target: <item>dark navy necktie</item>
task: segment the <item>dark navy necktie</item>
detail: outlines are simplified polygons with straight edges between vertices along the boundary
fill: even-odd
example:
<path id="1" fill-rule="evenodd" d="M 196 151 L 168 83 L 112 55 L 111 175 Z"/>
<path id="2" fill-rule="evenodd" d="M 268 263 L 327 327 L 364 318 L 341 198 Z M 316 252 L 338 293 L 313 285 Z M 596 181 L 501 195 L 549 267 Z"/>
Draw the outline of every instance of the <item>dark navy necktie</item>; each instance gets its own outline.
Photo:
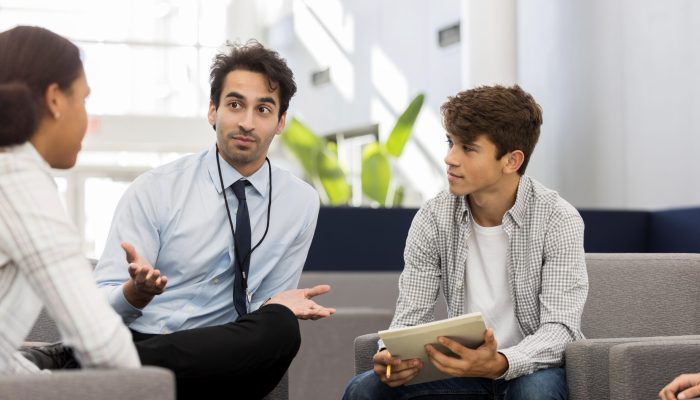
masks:
<path id="1" fill-rule="evenodd" d="M 239 317 L 247 314 L 246 286 L 243 282 L 247 282 L 248 273 L 250 262 L 251 238 L 251 231 L 249 215 L 245 192 L 245 187 L 250 184 L 247 180 L 239 180 L 232 185 L 233 191 L 239 202 L 236 214 L 235 243 L 236 250 L 234 268 L 235 272 L 234 287 L 234 305 Z"/>

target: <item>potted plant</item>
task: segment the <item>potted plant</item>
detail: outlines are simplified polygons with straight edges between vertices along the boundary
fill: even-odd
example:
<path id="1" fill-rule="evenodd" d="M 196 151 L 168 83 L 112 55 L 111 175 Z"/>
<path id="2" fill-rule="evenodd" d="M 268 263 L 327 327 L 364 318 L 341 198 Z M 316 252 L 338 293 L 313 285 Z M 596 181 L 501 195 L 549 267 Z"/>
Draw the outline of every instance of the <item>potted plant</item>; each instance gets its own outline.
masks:
<path id="1" fill-rule="evenodd" d="M 410 103 L 406 109 L 399 117 L 385 143 L 376 142 L 366 145 L 362 152 L 361 185 L 364 196 L 375 204 L 384 207 L 401 207 L 404 189 L 394 178 L 394 162 L 401 154 L 412 133 L 413 127 L 424 102 L 424 94 L 419 94 Z M 352 194 L 352 190 L 343 167 L 339 163 L 335 144 L 317 135 L 297 118 L 291 118 L 281 139 L 283 146 L 291 152 L 301 165 L 309 182 L 319 190 L 325 203 L 335 206 L 348 204 Z"/>

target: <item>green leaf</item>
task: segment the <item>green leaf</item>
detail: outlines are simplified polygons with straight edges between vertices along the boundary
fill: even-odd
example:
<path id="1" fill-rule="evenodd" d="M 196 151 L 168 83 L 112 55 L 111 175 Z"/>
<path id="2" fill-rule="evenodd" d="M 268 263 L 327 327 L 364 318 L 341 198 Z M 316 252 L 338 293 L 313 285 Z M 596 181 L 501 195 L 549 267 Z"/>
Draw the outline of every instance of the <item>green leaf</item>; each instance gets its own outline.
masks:
<path id="1" fill-rule="evenodd" d="M 295 156 L 302 166 L 309 180 L 313 180 L 318 178 L 318 172 L 317 165 L 318 154 L 325 146 L 322 139 L 318 137 L 309 129 L 305 125 L 295 118 L 288 121 L 287 127 L 281 136 L 281 143 Z"/>
<path id="2" fill-rule="evenodd" d="M 393 207 L 398 208 L 402 207 L 403 202 L 405 194 L 405 188 L 400 185 L 395 189 L 393 197 L 392 206 Z"/>
<path id="3" fill-rule="evenodd" d="M 411 134 L 415 122 L 424 102 L 424 95 L 419 93 L 411 102 L 407 108 L 398 119 L 386 143 L 386 148 L 389 154 L 395 157 L 399 157 L 401 154 Z"/>
<path id="4" fill-rule="evenodd" d="M 338 155 L 337 143 L 332 141 L 328 141 L 327 145 L 326 143 L 326 148 L 335 155 L 336 159 Z"/>
<path id="5" fill-rule="evenodd" d="M 318 152 L 317 159 L 318 174 L 322 185 L 327 195 L 330 205 L 338 205 L 347 204 L 351 195 L 351 189 L 346 179 L 345 173 L 339 165 L 336 154 L 327 148 L 324 148 L 322 151 Z"/>
<path id="6" fill-rule="evenodd" d="M 382 205 L 386 205 L 385 204 L 390 182 L 392 177 L 392 173 L 387 151 L 381 144 L 375 142 L 364 147 L 363 154 L 361 177 L 363 194 Z"/>
<path id="7" fill-rule="evenodd" d="M 335 205 L 345 204 L 349 201 L 351 192 L 344 173 L 337 161 L 337 154 L 333 150 L 333 146 L 317 136 L 298 119 L 292 118 L 288 123 L 286 128 L 281 137 L 282 144 L 289 149 L 302 166 L 309 180 L 317 187 L 322 187 L 330 204 Z"/>

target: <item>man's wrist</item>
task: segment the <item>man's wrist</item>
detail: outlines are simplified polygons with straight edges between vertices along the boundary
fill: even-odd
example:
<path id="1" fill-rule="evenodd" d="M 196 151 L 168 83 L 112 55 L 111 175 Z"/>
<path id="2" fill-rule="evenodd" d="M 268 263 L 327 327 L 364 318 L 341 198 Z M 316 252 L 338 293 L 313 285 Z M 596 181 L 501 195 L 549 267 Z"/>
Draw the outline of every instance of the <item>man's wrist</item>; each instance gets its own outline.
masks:
<path id="1" fill-rule="evenodd" d="M 497 351 L 496 356 L 496 360 L 494 368 L 494 379 L 500 378 L 502 376 L 507 372 L 509 367 L 509 363 L 507 357 L 503 354 Z"/>
<path id="2" fill-rule="evenodd" d="M 125 298 L 129 304 L 136 308 L 141 309 L 145 307 L 152 299 L 155 295 L 146 294 L 142 293 L 136 288 L 135 283 L 131 277 L 123 286 L 123 293 Z"/>

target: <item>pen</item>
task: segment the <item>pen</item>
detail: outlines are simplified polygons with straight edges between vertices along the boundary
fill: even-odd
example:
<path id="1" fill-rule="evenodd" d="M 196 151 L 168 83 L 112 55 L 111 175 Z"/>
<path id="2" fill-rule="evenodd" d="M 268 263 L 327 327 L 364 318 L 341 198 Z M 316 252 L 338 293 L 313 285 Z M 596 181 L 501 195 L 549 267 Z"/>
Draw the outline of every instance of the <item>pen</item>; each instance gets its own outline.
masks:
<path id="1" fill-rule="evenodd" d="M 387 366 L 386 371 L 386 377 L 388 380 L 391 376 L 391 365 L 390 362 Z M 390 353 L 388 353 L 389 355 L 389 357 L 391 357 Z"/>

